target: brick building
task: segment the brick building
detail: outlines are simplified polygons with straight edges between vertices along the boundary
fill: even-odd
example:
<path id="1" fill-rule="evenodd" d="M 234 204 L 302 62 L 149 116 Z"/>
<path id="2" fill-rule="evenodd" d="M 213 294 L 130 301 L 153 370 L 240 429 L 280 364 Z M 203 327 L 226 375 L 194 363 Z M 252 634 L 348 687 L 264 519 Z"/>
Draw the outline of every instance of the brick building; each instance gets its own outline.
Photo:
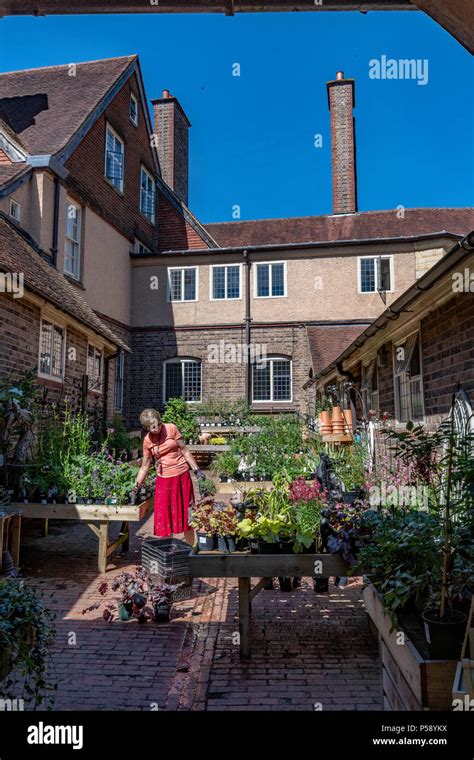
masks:
<path id="1" fill-rule="evenodd" d="M 327 86 L 331 125 L 333 168 L 333 214 L 324 216 L 248 221 L 202 225 L 188 208 L 188 130 L 191 125 L 178 100 L 166 90 L 153 102 L 154 127 L 150 118 L 137 56 L 71 65 L 0 74 L 0 210 L 35 243 L 34 252 L 80 296 L 126 349 L 107 364 L 116 377 L 112 405 L 132 428 L 143 405 L 162 406 L 168 397 L 181 394 L 193 405 L 206 400 L 247 398 L 256 410 L 312 412 L 315 394 L 305 386 L 350 343 L 474 226 L 470 209 L 413 209 L 358 212 L 355 156 L 354 83 L 340 72 Z M 104 367 L 107 351 L 98 339 L 89 348 L 91 366 Z M 66 369 L 60 377 L 40 377 L 60 390 Z M 104 399 L 108 385 L 101 371 Z M 248 363 L 247 349 L 256 361 Z"/>
<path id="2" fill-rule="evenodd" d="M 474 430 L 474 232 L 459 242 L 386 310 L 332 362 L 315 375 L 307 384 L 316 394 L 323 395 L 335 387 L 340 398 L 345 396 L 344 387 L 347 380 L 356 384 L 356 403 L 359 413 L 367 418 L 374 412 L 375 419 L 385 412 L 390 425 L 403 428 L 409 420 L 424 424 L 434 430 L 449 413 L 455 395 L 458 421 L 470 421 Z"/>

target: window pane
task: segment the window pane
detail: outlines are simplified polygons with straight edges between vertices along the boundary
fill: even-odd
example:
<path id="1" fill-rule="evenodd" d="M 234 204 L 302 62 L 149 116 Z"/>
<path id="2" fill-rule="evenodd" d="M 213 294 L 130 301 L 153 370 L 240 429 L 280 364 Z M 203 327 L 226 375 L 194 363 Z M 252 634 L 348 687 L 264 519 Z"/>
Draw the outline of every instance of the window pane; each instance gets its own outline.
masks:
<path id="1" fill-rule="evenodd" d="M 168 362 L 165 366 L 165 400 L 167 401 L 171 398 L 182 397 L 183 393 L 182 380 L 182 370 L 180 362 Z"/>
<path id="2" fill-rule="evenodd" d="M 201 401 L 201 363 L 193 361 L 183 361 L 184 377 L 184 399 L 187 401 Z"/>
<path id="3" fill-rule="evenodd" d="M 290 361 L 286 360 L 272 360 L 273 366 L 273 400 L 278 401 L 287 400 L 291 400 L 291 376 Z"/>
<path id="4" fill-rule="evenodd" d="M 225 299 L 225 267 L 216 267 L 212 270 L 213 272 L 213 299 Z"/>
<path id="5" fill-rule="evenodd" d="M 417 337 L 410 361 L 409 372 L 410 377 L 415 377 L 420 375 L 421 371 L 420 358 L 419 341 L 419 337 Z"/>
<path id="6" fill-rule="evenodd" d="M 387 291 L 391 289 L 390 272 L 390 258 L 380 258 L 380 263 L 379 282 L 378 286 L 380 290 L 385 290 Z"/>
<path id="7" fill-rule="evenodd" d="M 421 380 L 415 380 L 410 382 L 410 394 L 412 414 L 412 419 L 414 420 L 419 419 L 423 417 L 423 409 L 421 389 Z"/>
<path id="8" fill-rule="evenodd" d="M 409 419 L 409 404 L 410 400 L 409 396 L 410 390 L 407 375 L 404 373 L 396 378 L 397 384 L 397 395 L 398 393 L 400 415 L 399 420 L 401 422 L 407 422 Z"/>
<path id="9" fill-rule="evenodd" d="M 375 259 L 360 259 L 361 275 L 361 292 L 375 292 Z"/>
<path id="10" fill-rule="evenodd" d="M 52 334 L 52 324 L 43 320 L 41 329 L 40 352 L 40 372 L 49 375 L 51 374 L 51 356 Z"/>
<path id="11" fill-rule="evenodd" d="M 63 339 L 63 330 L 55 325 L 53 328 L 53 334 L 52 341 L 53 339 L 52 352 L 52 360 L 51 364 L 52 368 L 51 374 L 56 377 L 62 377 Z"/>
<path id="12" fill-rule="evenodd" d="M 231 299 L 240 297 L 240 268 L 237 266 L 228 266 L 227 269 L 227 298 Z"/>
<path id="13" fill-rule="evenodd" d="M 181 281 L 183 270 L 170 270 L 169 275 L 169 279 L 170 301 L 182 301 L 181 288 Z"/>
<path id="14" fill-rule="evenodd" d="M 114 407 L 116 411 L 121 411 L 123 406 L 123 381 L 124 359 L 124 355 L 122 352 L 117 359 L 115 365 L 115 374 L 114 397 Z"/>
<path id="15" fill-rule="evenodd" d="M 183 269 L 184 275 L 184 300 L 195 300 L 195 296 L 196 288 L 195 290 L 196 278 L 196 269 Z"/>
<path id="16" fill-rule="evenodd" d="M 261 364 L 253 364 L 253 401 L 271 401 L 270 387 L 271 383 L 270 378 L 270 362 L 268 361 Z"/>
<path id="17" fill-rule="evenodd" d="M 257 295 L 265 297 L 265 296 L 269 296 L 270 292 L 269 287 L 269 265 L 265 265 L 259 264 L 257 267 Z"/>
<path id="18" fill-rule="evenodd" d="M 284 267 L 283 263 L 279 264 L 272 264 L 272 296 L 280 296 L 284 295 Z"/>

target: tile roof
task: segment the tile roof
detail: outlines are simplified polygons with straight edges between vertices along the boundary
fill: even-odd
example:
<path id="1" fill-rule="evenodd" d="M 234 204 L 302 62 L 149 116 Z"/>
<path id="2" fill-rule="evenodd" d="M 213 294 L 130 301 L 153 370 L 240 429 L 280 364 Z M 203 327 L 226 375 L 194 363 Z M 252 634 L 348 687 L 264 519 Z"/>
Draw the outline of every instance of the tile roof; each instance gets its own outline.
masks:
<path id="1" fill-rule="evenodd" d="M 65 147 L 84 121 L 107 93 L 119 77 L 138 56 L 129 56 L 76 64 L 75 76 L 70 75 L 71 70 L 70 65 L 54 66 L 0 74 L 0 114 L 17 136 L 26 150 L 30 155 L 55 154 Z"/>
<path id="2" fill-rule="evenodd" d="M 336 359 L 342 352 L 348 346 L 369 326 L 370 320 L 359 324 L 345 324 L 307 326 L 307 335 L 312 361 L 314 375 L 317 374 Z"/>
<path id="3" fill-rule="evenodd" d="M 6 183 L 18 177 L 27 172 L 31 171 L 31 167 L 25 162 L 10 163 L 12 164 L 2 163 L 0 165 L 0 186 L 2 186 Z"/>
<path id="4" fill-rule="evenodd" d="M 122 349 L 128 350 L 127 346 L 104 324 L 71 284 L 65 279 L 61 273 L 45 260 L 44 256 L 27 234 L 23 232 L 0 211 L 0 271 L 23 273 L 25 288 L 43 298 L 60 310 L 64 312 L 99 335 Z"/>
<path id="5" fill-rule="evenodd" d="M 398 218 L 396 210 L 372 211 L 343 215 L 312 216 L 277 219 L 267 219 L 206 224 L 206 228 L 221 247 L 257 246 L 292 243 L 330 242 L 387 238 L 403 238 L 440 232 L 447 232 L 462 235 L 474 228 L 474 210 L 467 208 L 418 208 L 405 210 L 404 218 Z"/>

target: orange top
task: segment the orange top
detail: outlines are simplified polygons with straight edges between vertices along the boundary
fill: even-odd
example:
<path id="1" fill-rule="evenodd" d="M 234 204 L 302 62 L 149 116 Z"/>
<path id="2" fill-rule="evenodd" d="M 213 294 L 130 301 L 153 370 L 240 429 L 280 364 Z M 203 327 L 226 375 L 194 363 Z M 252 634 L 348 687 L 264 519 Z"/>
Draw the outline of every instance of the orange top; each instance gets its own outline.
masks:
<path id="1" fill-rule="evenodd" d="M 174 424 L 170 423 L 163 423 L 159 433 L 148 433 L 145 437 L 143 444 L 143 453 L 155 457 L 156 469 L 157 475 L 164 477 L 173 477 L 185 473 L 190 468 L 177 442 L 182 436 L 180 432 Z"/>

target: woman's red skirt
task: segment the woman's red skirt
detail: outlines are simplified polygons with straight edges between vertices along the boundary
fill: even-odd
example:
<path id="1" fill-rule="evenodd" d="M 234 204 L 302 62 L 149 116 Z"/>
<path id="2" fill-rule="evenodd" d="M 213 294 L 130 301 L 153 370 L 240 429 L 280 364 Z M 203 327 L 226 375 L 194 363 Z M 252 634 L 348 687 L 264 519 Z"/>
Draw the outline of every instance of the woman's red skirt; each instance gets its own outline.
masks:
<path id="1" fill-rule="evenodd" d="M 161 537 L 167 537 L 172 534 L 181 533 L 189 530 L 189 509 L 194 503 L 194 490 L 189 470 L 182 474 L 167 478 L 158 476 L 156 480 L 154 503 L 154 535 Z"/>

